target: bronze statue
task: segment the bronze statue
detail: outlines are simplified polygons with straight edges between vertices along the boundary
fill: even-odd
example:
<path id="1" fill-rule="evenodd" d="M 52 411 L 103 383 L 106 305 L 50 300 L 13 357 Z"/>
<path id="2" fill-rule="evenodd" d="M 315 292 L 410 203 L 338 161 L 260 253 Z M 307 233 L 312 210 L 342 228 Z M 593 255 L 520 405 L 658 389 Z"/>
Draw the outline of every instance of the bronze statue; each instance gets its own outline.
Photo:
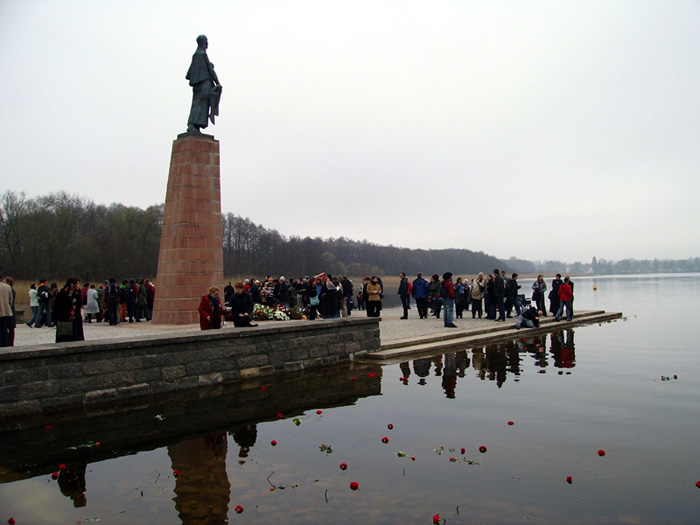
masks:
<path id="1" fill-rule="evenodd" d="M 192 58 L 191 64 L 186 76 L 193 89 L 193 96 L 187 129 L 187 134 L 201 135 L 201 129 L 207 127 L 210 119 L 213 125 L 219 113 L 219 104 L 222 88 L 213 65 L 209 60 L 205 50 L 209 47 L 206 35 L 199 35 L 196 40 L 198 47 Z"/>

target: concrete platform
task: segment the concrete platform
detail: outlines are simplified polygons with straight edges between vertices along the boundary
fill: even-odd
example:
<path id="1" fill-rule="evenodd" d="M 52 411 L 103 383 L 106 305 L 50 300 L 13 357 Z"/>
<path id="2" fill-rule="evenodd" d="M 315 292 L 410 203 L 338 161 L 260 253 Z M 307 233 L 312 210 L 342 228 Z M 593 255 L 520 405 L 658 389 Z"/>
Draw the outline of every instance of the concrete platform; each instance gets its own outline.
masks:
<path id="1" fill-rule="evenodd" d="M 424 319 L 412 318 L 409 312 L 409 320 L 400 320 L 402 310 L 398 308 L 383 310 L 380 327 L 381 339 L 381 351 L 361 356 L 363 360 L 381 363 L 390 363 L 425 354 L 433 354 L 449 348 L 471 346 L 521 337 L 531 334 L 545 333 L 556 329 L 589 324 L 606 322 L 623 317 L 621 313 L 608 313 L 601 310 L 587 311 L 577 311 L 571 321 L 556 321 L 553 316 L 542 317 L 539 328 L 514 329 L 515 318 L 500 322 L 484 319 L 471 319 L 471 312 L 465 312 L 464 318 L 455 320 L 456 328 L 445 328 L 443 319 L 432 318 Z"/>

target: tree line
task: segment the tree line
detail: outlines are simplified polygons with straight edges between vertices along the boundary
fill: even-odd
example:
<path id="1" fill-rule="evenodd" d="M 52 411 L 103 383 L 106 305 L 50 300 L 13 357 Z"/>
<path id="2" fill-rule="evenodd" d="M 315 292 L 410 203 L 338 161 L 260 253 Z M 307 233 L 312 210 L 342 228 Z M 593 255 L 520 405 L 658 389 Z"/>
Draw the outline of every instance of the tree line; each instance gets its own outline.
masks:
<path id="1" fill-rule="evenodd" d="M 60 192 L 34 198 L 8 191 L 0 197 L 0 271 L 17 279 L 35 280 L 42 277 L 59 280 L 73 275 L 90 282 L 114 276 L 118 278 L 135 277 L 155 278 L 156 274 L 164 205 L 155 205 L 144 209 L 117 204 L 99 205 L 90 200 Z M 384 246 L 340 237 L 327 239 L 295 236 L 285 237 L 278 232 L 253 223 L 250 219 L 228 213 L 222 215 L 222 239 L 225 275 L 241 276 L 282 275 L 297 277 L 325 272 L 352 276 L 409 274 L 451 271 L 457 275 L 471 275 L 496 268 L 522 273 L 557 272 L 586 273 L 589 269 L 597 273 L 635 273 L 665 271 L 700 272 L 700 258 L 684 261 L 637 261 L 629 259 L 615 263 L 594 258 L 591 264 L 575 263 L 569 264 L 558 261 L 529 261 L 512 257 L 505 261 L 479 251 L 463 249 L 426 250 Z"/>
<path id="2" fill-rule="evenodd" d="M 18 279 L 34 280 L 43 277 L 59 280 L 74 275 L 88 282 L 112 277 L 156 277 L 164 205 L 155 205 L 144 209 L 117 204 L 99 205 L 90 200 L 62 192 L 34 198 L 8 191 L 0 197 L 0 270 Z M 365 241 L 359 242 L 344 238 L 328 239 L 295 236 L 287 237 L 244 218 L 229 213 L 222 215 L 224 270 L 226 275 L 286 275 L 296 277 L 324 272 L 355 276 L 442 271 L 449 269 L 454 272 L 471 273 L 503 266 L 502 262 L 493 256 L 468 250 L 416 250 L 379 245 Z"/>

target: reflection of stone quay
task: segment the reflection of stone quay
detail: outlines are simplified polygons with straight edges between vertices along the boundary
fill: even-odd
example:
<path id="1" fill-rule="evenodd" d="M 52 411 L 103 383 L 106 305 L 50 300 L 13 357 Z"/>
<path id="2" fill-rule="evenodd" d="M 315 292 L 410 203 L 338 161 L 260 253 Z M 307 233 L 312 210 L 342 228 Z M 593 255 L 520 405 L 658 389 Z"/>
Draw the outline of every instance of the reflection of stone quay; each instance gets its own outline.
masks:
<path id="1" fill-rule="evenodd" d="M 59 463 L 77 464 L 83 461 L 94 462 L 177 444 L 184 440 L 194 440 L 207 435 L 218 435 L 223 432 L 234 434 L 245 425 L 277 420 L 280 414 L 289 419 L 308 411 L 354 404 L 358 399 L 381 394 L 381 367 L 346 363 L 286 374 L 284 378 L 279 376 L 247 380 L 228 385 L 212 386 L 132 400 L 110 406 L 88 407 L 47 415 L 33 415 L 3 420 L 0 429 L 0 484 L 52 472 Z"/>
<path id="2" fill-rule="evenodd" d="M 578 312 L 572 322 L 558 322 L 545 317 L 539 329 L 515 330 L 511 325 L 468 317 L 456 321 L 461 328 L 447 331 L 439 318 L 399 320 L 400 309 L 384 309 L 382 321 L 356 316 L 348 319 L 308 322 L 267 323 L 256 329 L 200 332 L 187 329 L 138 337 L 16 347 L 0 354 L 0 451 L 0 483 L 51 472 L 59 462 L 92 462 L 169 445 L 174 462 L 184 461 L 190 452 L 180 454 L 177 443 L 193 438 L 199 447 L 201 435 L 217 436 L 279 417 L 293 417 L 309 410 L 352 404 L 359 398 L 381 394 L 381 363 L 489 344 L 575 326 L 614 320 L 622 314 L 600 312 Z"/>
<path id="3" fill-rule="evenodd" d="M 170 393 L 239 382 L 247 379 L 289 374 L 337 364 L 355 359 L 389 361 L 461 346 L 466 347 L 550 331 L 555 328 L 603 322 L 619 318 L 622 314 L 599 311 L 577 312 L 573 321 L 556 323 L 552 317 L 543 318 L 540 328 L 516 330 L 511 323 L 497 323 L 483 319 L 471 319 L 470 314 L 457 321 L 459 329 L 444 329 L 442 320 L 433 318 L 400 320 L 400 309 L 389 308 L 382 311 L 382 320 L 355 315 L 350 318 L 312 322 L 306 321 L 268 322 L 255 329 L 227 329 L 201 332 L 186 328 L 164 333 L 127 337 L 67 343 L 12 347 L 0 353 L 0 429 L 12 425 L 14 418 L 30 416 L 41 418 L 58 411 L 79 408 L 118 408 L 131 401 Z"/>

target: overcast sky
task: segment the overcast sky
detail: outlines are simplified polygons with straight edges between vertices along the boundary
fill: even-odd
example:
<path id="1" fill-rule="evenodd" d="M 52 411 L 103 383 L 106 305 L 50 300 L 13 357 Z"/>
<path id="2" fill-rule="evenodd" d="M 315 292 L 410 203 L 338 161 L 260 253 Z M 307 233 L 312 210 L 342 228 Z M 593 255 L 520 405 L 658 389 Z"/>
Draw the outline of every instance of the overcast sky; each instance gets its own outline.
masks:
<path id="1" fill-rule="evenodd" d="M 0 0 L 0 186 L 33 197 L 64 190 L 106 205 L 115 202 L 144 208 L 164 201 L 172 142 L 186 127 L 192 92 L 185 78 L 199 33 L 209 36 L 209 54 L 223 86 L 219 119 L 205 130 L 221 142 L 222 212 L 240 215 L 286 236 L 341 237 L 413 248 L 466 248 L 506 258 L 577 260 L 700 256 L 700 1 L 492 1 L 288 1 Z"/>

